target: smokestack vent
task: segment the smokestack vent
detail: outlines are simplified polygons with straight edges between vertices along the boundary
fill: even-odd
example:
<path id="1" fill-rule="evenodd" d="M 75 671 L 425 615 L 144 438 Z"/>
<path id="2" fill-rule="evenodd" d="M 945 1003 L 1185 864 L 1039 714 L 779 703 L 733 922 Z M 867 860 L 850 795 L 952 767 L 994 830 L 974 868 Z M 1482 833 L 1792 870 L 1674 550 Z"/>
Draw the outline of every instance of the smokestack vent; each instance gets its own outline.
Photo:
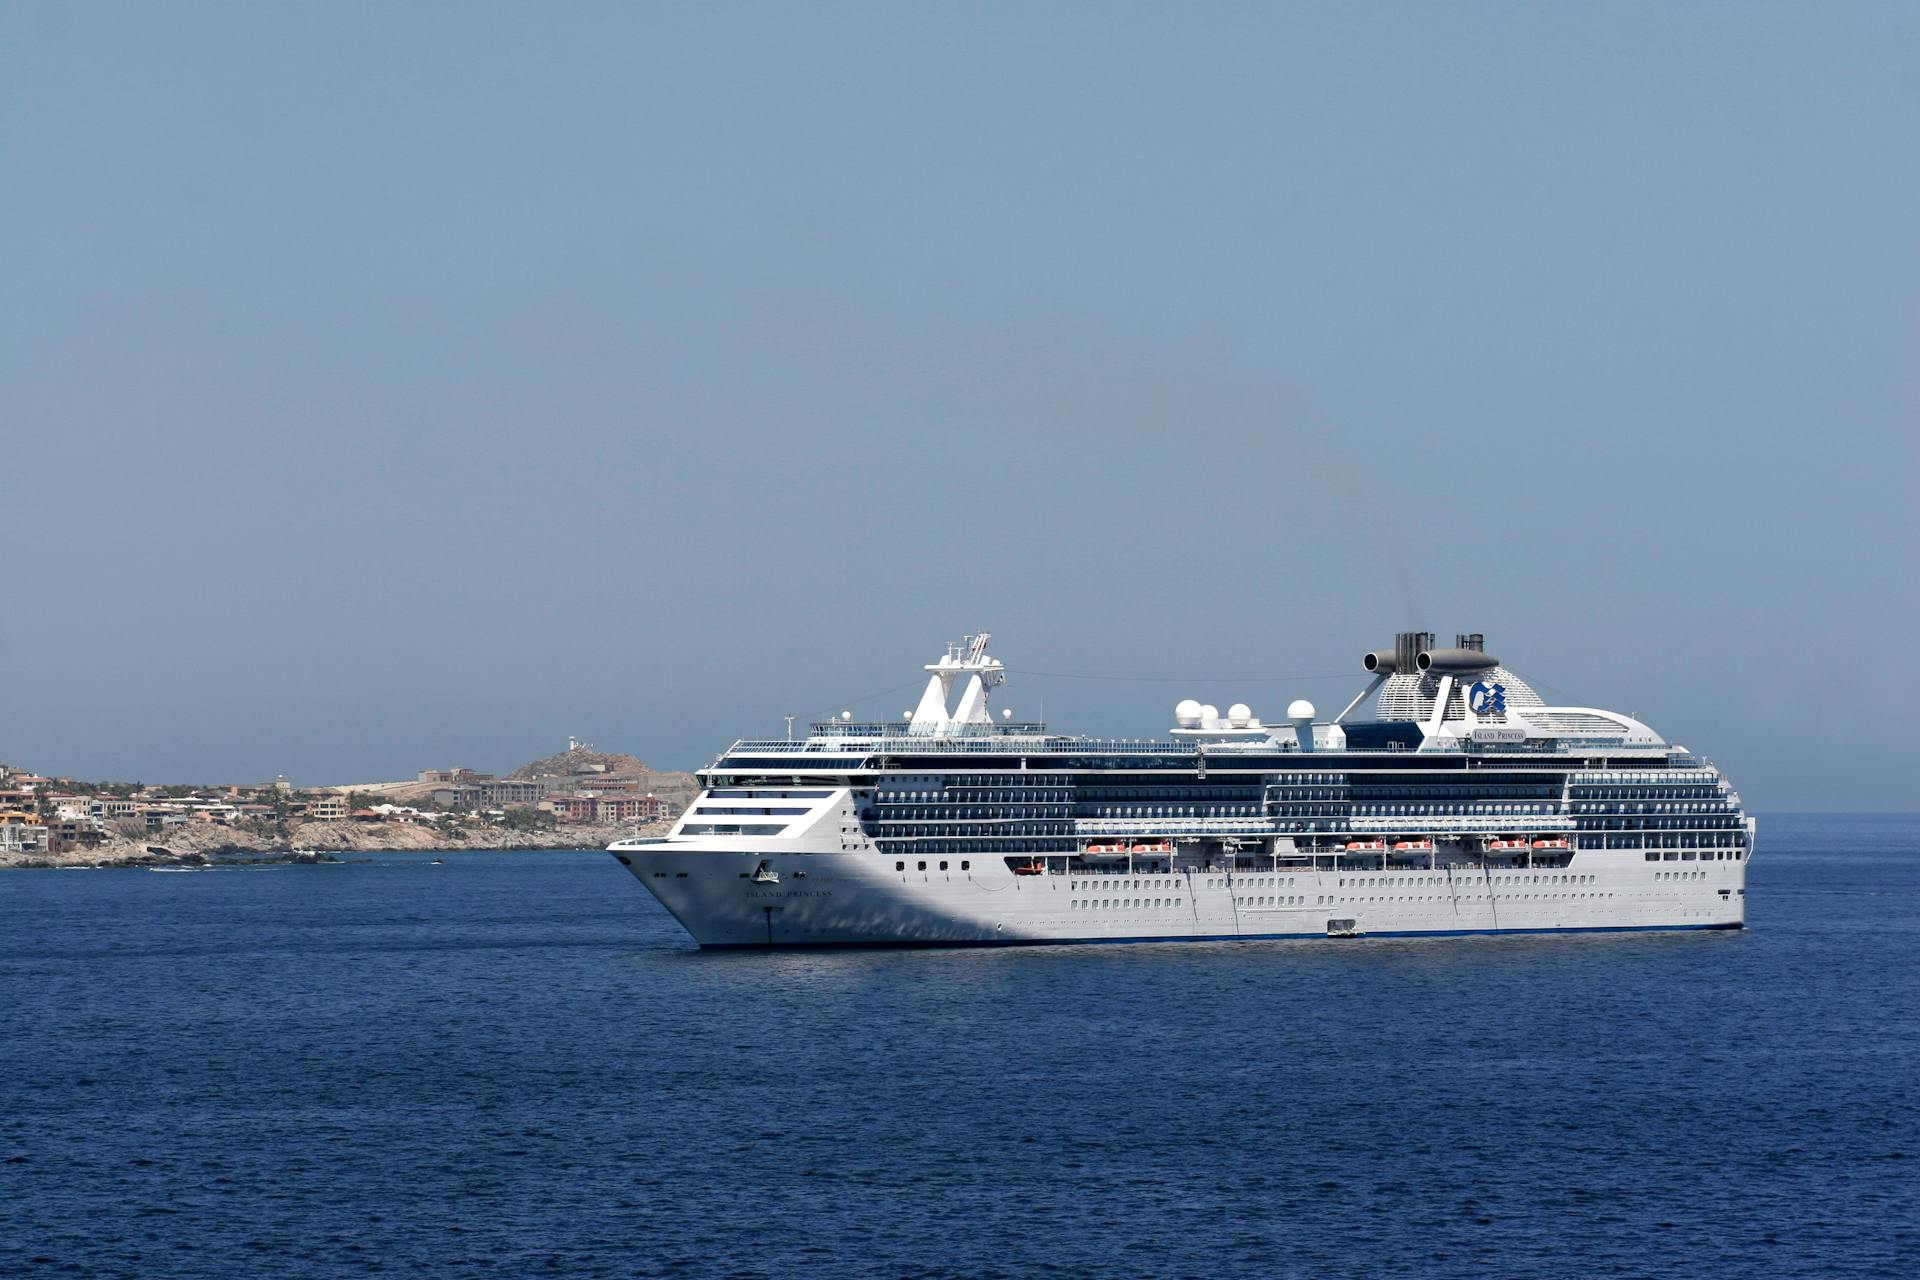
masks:
<path id="1" fill-rule="evenodd" d="M 1396 636 L 1395 653 L 1396 668 L 1399 672 L 1412 673 L 1422 669 L 1417 664 L 1417 654 L 1434 647 L 1434 634 L 1425 632 L 1402 632 Z"/>

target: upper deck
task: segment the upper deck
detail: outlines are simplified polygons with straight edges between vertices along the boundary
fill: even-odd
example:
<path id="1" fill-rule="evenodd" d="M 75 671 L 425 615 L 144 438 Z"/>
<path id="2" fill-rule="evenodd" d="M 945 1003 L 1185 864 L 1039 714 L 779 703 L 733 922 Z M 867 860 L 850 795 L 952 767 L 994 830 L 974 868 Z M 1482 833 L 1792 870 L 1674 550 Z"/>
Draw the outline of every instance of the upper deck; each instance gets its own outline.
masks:
<path id="1" fill-rule="evenodd" d="M 1083 737 L 1048 733 L 1040 722 L 985 726 L 980 732 L 933 737 L 914 734 L 907 723 L 820 722 L 805 739 L 739 739 L 726 749 L 708 768 L 760 757 L 799 769 L 830 758 L 836 766 L 855 758 L 869 768 L 899 768 L 901 761 L 951 760 L 957 767 L 978 767 L 983 756 L 1028 762 L 1024 767 L 1121 768 L 1192 767 L 1201 760 L 1218 769 L 1327 767 L 1333 758 L 1405 762 L 1411 756 L 1467 758 L 1490 765 L 1506 762 L 1523 765 L 1545 758 L 1562 761 L 1600 756 L 1687 763 L 1695 758 L 1684 749 L 1665 743 L 1628 742 L 1625 738 L 1531 738 L 1520 741 L 1485 742 L 1459 738 L 1415 746 L 1419 727 L 1409 722 L 1393 722 L 1407 733 L 1377 746 L 1354 746 L 1343 740 L 1303 751 L 1295 741 L 1277 737 L 1219 742 Z"/>
<path id="2" fill-rule="evenodd" d="M 987 701 L 1008 672 L 986 652 L 987 635 L 971 635 L 925 669 L 932 674 L 917 708 L 901 720 L 855 721 L 850 713 L 812 724 L 805 738 L 739 739 L 708 767 L 708 771 L 873 773 L 964 770 L 1270 772 L 1291 774 L 1318 769 L 1381 769 L 1688 767 L 1701 763 L 1633 717 L 1591 707 L 1547 706 L 1528 684 L 1485 652 L 1480 635 L 1461 635 L 1456 649 L 1434 649 L 1430 633 L 1403 633 L 1393 649 L 1368 653 L 1362 663 L 1373 679 L 1338 715 L 1322 720 L 1304 699 L 1289 704 L 1283 721 L 1264 725 L 1245 704 L 1235 703 L 1226 713 L 1188 698 L 1175 707 L 1175 726 L 1166 738 L 1104 738 L 1050 733 L 1043 721 L 994 720 Z M 1373 714 L 1353 719 L 1356 709 L 1377 693 Z"/>

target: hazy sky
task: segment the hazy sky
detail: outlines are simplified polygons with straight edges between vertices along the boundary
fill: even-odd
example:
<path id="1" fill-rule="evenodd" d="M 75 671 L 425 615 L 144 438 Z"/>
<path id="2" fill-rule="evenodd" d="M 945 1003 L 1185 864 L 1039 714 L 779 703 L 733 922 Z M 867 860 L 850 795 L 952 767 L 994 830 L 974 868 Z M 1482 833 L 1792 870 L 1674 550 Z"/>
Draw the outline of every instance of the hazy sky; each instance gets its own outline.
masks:
<path id="1" fill-rule="evenodd" d="M 697 767 L 737 735 L 782 733 L 784 713 L 898 714 L 945 641 L 985 627 L 1014 671 L 1194 677 L 1154 683 L 1014 674 L 1000 700 L 1071 732 L 1159 734 L 1182 695 L 1275 716 L 1296 695 L 1334 711 L 1364 680 L 1357 659 L 1400 629 L 1469 630 L 1551 697 L 1632 712 L 1726 766 L 1753 808 L 1920 808 L 1920 534 L 1920 23 L 1910 5 L 236 5 L 0 4 L 0 524 L 9 582 L 0 618 L 0 760 L 95 778 L 352 782 L 454 764 L 505 770 L 579 736 L 667 767 Z"/>

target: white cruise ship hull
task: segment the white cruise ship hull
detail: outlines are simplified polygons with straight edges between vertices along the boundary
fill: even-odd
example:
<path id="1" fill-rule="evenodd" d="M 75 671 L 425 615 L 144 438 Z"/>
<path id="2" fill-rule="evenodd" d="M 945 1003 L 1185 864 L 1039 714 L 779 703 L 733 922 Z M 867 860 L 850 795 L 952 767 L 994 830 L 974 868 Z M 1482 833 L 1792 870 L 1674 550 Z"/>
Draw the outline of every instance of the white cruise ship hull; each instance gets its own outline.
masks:
<path id="1" fill-rule="evenodd" d="M 1638 854 L 1582 853 L 1564 868 L 1545 870 L 1475 866 L 1234 872 L 1196 869 L 1170 874 L 1056 874 L 1021 876 L 996 868 L 895 871 L 895 860 L 870 852 L 769 855 L 759 851 L 726 852 L 701 841 L 666 841 L 614 846 L 615 854 L 702 947 L 1033 945 L 1075 943 L 1740 928 L 1744 923 L 1745 861 L 1646 863 Z"/>

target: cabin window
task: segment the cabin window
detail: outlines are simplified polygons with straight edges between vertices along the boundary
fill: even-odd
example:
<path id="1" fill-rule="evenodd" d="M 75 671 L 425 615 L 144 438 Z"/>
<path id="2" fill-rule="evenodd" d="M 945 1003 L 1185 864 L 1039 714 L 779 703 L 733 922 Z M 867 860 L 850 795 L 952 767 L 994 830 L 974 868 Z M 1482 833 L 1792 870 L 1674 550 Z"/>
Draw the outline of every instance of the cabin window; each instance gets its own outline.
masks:
<path id="1" fill-rule="evenodd" d="M 942 860 L 939 864 L 939 869 L 943 871 L 948 870 L 948 861 Z"/>
<path id="2" fill-rule="evenodd" d="M 970 869 L 970 861 L 966 860 L 962 860 L 961 865 L 961 869 L 964 871 Z"/>
<path id="3" fill-rule="evenodd" d="M 917 862 L 917 869 L 924 872 L 927 868 L 927 864 L 926 861 L 922 860 Z"/>
<path id="4" fill-rule="evenodd" d="M 896 861 L 896 871 L 904 871 L 905 867 L 905 861 Z"/>

